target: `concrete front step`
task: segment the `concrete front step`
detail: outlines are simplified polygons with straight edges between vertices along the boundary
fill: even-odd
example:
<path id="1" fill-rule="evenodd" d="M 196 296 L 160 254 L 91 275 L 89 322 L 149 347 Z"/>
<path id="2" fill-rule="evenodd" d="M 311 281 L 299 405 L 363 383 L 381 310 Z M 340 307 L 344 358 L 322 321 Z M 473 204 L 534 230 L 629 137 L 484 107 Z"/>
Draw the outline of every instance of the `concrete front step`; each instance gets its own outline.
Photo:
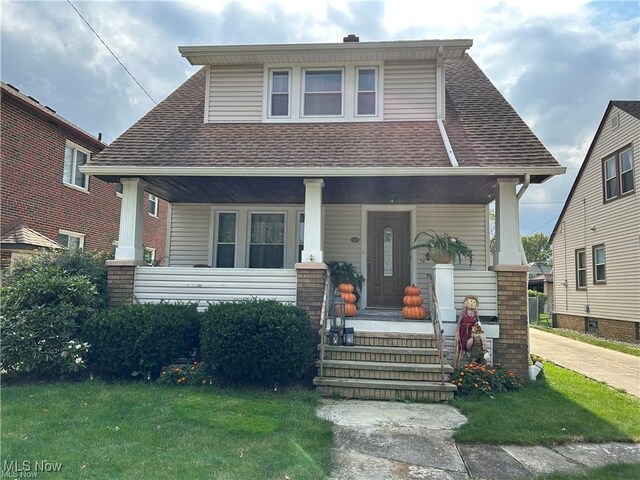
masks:
<path id="1" fill-rule="evenodd" d="M 382 400 L 411 400 L 415 401 L 426 400 L 444 401 L 453 399 L 456 386 L 450 383 L 405 381 L 389 380 L 355 379 L 316 377 L 313 382 L 320 395 L 325 397 L 338 396 L 345 398 L 375 399 Z"/>
<path id="2" fill-rule="evenodd" d="M 325 345 L 325 359 L 330 360 L 343 360 L 356 361 L 377 362 L 400 363 L 439 364 L 438 352 L 437 348 L 419 348 L 397 347 L 359 346 L 343 346 Z M 319 344 L 318 348 L 320 351 L 321 347 Z"/>
<path id="3" fill-rule="evenodd" d="M 432 381 L 437 382 L 442 379 L 442 373 L 439 364 L 392 363 L 357 361 L 331 360 L 325 360 L 323 363 L 323 376 L 331 378 L 349 378 L 372 379 L 413 381 Z M 445 364 L 444 368 L 445 380 L 448 380 L 450 374 L 454 369 L 450 366 Z M 320 360 L 318 360 L 315 365 L 320 369 Z"/>

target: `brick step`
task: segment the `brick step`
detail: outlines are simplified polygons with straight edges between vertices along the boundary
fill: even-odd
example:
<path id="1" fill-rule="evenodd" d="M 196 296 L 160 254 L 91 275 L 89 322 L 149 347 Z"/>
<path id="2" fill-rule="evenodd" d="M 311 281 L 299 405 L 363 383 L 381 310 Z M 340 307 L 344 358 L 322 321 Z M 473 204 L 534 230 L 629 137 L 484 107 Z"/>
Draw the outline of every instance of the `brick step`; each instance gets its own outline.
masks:
<path id="1" fill-rule="evenodd" d="M 346 378 L 373 379 L 415 381 L 440 381 L 442 377 L 441 369 L 439 364 L 391 363 L 356 361 L 332 360 L 325 360 L 323 363 L 323 377 Z M 444 367 L 445 376 L 445 380 L 448 380 L 448 374 L 452 372 L 453 368 L 446 364 Z M 315 366 L 320 367 L 320 362 L 318 359 Z"/>
<path id="2" fill-rule="evenodd" d="M 324 397 L 337 396 L 345 398 L 375 399 L 382 400 L 411 400 L 416 401 L 427 400 L 444 401 L 453 399 L 454 393 L 457 389 L 453 384 L 445 382 L 443 386 L 441 382 L 421 382 L 386 380 L 330 378 L 322 378 L 316 377 L 313 381 L 319 394 Z"/>
<path id="3" fill-rule="evenodd" d="M 372 346 L 395 347 L 420 348 L 437 348 L 437 339 L 431 334 L 400 333 L 390 332 L 377 332 L 357 331 L 355 335 L 355 344 L 358 346 Z"/>
<path id="4" fill-rule="evenodd" d="M 355 361 L 376 362 L 399 363 L 439 364 L 438 352 L 437 348 L 418 348 L 396 347 L 356 346 L 339 346 L 325 345 L 325 360 L 344 360 Z M 318 344 L 318 351 L 322 347 Z"/>

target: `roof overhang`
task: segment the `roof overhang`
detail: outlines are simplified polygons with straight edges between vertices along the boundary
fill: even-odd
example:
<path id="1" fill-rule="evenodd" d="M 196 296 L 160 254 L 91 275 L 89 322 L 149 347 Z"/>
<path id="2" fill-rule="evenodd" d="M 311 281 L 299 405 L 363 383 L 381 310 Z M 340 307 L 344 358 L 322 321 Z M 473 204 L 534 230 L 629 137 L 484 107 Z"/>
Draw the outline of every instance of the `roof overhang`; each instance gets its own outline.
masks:
<path id="1" fill-rule="evenodd" d="M 431 40 L 325 43 L 291 44 L 235 45 L 200 46 L 179 46 L 178 51 L 193 65 L 227 65 L 285 63 L 350 62 L 375 61 L 422 61 L 435 60 L 439 57 L 445 59 L 455 59 L 462 58 L 465 52 L 474 42 L 470 39 L 453 39 L 449 40 Z"/>

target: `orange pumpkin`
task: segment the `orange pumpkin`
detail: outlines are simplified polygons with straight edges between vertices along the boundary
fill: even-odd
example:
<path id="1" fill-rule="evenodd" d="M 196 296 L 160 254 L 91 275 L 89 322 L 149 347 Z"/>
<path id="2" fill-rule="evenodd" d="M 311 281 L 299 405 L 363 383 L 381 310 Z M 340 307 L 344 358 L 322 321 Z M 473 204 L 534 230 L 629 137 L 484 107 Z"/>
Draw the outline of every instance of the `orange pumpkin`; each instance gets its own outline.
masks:
<path id="1" fill-rule="evenodd" d="M 341 296 L 345 304 L 355 304 L 356 302 L 356 295 L 353 293 L 342 293 Z"/>
<path id="2" fill-rule="evenodd" d="M 346 283 L 342 283 L 338 285 L 338 290 L 342 293 L 352 293 L 355 291 L 355 287 L 351 284 Z"/>
<path id="3" fill-rule="evenodd" d="M 353 317 L 355 316 L 357 312 L 357 308 L 355 304 L 351 303 L 345 303 L 345 316 L 348 317 Z"/>
<path id="4" fill-rule="evenodd" d="M 404 318 L 417 320 L 421 320 L 427 318 L 427 311 L 424 307 L 420 306 L 405 306 L 402 311 Z"/>
<path id="5" fill-rule="evenodd" d="M 423 298 L 419 295 L 407 295 L 403 297 L 403 304 L 406 306 L 421 306 L 423 303 Z"/>
<path id="6" fill-rule="evenodd" d="M 420 295 L 421 292 L 420 288 L 414 285 L 409 285 L 411 286 L 407 286 L 404 291 L 405 295 Z"/>

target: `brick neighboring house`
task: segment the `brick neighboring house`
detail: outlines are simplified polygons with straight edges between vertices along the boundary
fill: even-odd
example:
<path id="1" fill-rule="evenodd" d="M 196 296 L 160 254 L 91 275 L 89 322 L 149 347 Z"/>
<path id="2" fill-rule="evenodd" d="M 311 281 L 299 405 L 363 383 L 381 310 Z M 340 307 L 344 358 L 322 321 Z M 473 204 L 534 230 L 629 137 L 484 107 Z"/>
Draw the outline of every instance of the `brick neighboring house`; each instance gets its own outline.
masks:
<path id="1" fill-rule="evenodd" d="M 12 258 L 32 252 L 35 248 L 50 248 L 56 241 L 66 247 L 78 246 L 86 250 L 112 251 L 114 243 L 118 238 L 122 198 L 118 185 L 84 175 L 76 168 L 106 147 L 104 143 L 57 114 L 53 109 L 22 93 L 11 85 L 1 83 L 1 157 L 2 161 L 1 182 L 1 206 L 0 225 L 2 229 L 1 263 L 3 268 L 9 265 Z M 166 229 L 169 204 L 152 196 L 153 203 L 149 204 L 150 194 L 144 194 L 145 212 L 151 212 L 155 208 L 155 215 L 146 214 L 144 220 L 145 231 L 143 240 L 148 260 L 152 255 L 157 261 L 165 257 Z"/>

